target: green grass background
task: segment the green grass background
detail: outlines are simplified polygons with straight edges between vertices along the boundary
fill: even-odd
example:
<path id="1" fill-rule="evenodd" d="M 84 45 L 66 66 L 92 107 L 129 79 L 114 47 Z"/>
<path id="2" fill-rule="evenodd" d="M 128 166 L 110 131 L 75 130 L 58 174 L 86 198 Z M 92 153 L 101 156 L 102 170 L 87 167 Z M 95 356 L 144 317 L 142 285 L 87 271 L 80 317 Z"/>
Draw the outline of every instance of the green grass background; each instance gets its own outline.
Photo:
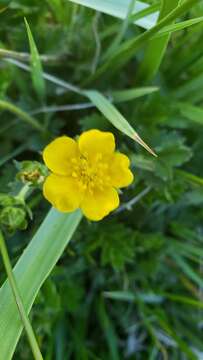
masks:
<path id="1" fill-rule="evenodd" d="M 19 185 L 15 180 L 16 169 L 13 160 L 41 160 L 40 152 L 51 139 L 61 134 L 73 136 L 92 128 L 111 131 L 115 134 L 118 148 L 130 157 L 135 178 L 135 183 L 121 194 L 121 209 L 99 223 L 91 223 L 84 219 L 63 255 L 38 295 L 31 313 L 31 319 L 45 360 L 75 360 L 170 359 L 203 359 L 203 226 L 203 159 L 203 27 L 201 23 L 172 34 L 169 42 L 169 34 L 151 39 L 136 40 L 145 31 L 132 23 L 132 13 L 123 21 L 65 0 L 22 0 L 0 1 L 0 192 L 15 193 Z M 157 154 L 159 158 L 154 158 L 139 145 L 116 129 L 78 89 L 96 89 L 112 101 L 128 122 Z M 37 189 L 27 200 L 34 216 L 27 229 L 8 237 L 8 247 L 14 265 L 50 207 Z M 191 1 L 186 11 L 178 15 L 177 21 L 181 22 L 203 16 L 203 1 Z M 15 360 L 30 360 L 32 356 L 26 337 L 22 335 L 14 356 Z M 39 62 L 37 50 L 32 48 L 31 72 L 22 69 L 22 64 L 29 65 L 30 51 L 24 18 L 28 20 L 40 57 Z M 177 5 L 177 1 L 163 1 L 160 20 Z M 152 86 L 156 90 L 142 97 L 136 97 L 137 91 L 122 92 L 126 90 Z M 66 82 L 66 88 L 50 80 L 51 75 Z M 24 115 L 8 107 L 9 103 L 22 110 Z M 0 275 L 2 284 L 5 277 L 2 263 Z M 160 1 L 147 1 L 151 4 L 160 8 Z M 42 71 L 49 73 L 48 80 L 43 80 Z"/>

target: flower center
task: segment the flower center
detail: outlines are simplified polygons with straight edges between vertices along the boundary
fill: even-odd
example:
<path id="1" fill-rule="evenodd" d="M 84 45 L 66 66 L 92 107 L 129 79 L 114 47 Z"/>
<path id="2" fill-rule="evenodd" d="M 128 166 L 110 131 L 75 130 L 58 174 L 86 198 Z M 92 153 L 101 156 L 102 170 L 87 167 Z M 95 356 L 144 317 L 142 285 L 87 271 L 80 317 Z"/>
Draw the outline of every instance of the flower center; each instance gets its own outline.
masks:
<path id="1" fill-rule="evenodd" d="M 74 179 L 76 179 L 79 185 L 82 190 L 87 190 L 91 193 L 93 193 L 95 189 L 103 190 L 105 187 L 110 185 L 110 177 L 108 174 L 109 165 L 108 164 L 103 157 L 102 154 L 99 153 L 94 156 L 94 161 L 90 161 L 87 154 L 83 155 L 80 155 L 79 159 L 75 158 L 71 159 L 72 167 L 72 172 L 71 174 Z"/>

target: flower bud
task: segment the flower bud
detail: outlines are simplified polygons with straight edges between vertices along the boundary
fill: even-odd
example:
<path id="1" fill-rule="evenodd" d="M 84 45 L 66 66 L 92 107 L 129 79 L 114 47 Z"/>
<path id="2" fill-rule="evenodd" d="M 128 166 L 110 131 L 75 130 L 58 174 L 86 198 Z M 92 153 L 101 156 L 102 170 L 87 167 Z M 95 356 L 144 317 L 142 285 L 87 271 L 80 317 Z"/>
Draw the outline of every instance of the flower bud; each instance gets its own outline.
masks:
<path id="1" fill-rule="evenodd" d="M 42 184 L 48 174 L 48 171 L 46 167 L 42 164 L 36 161 L 24 161 L 20 163 L 18 163 L 18 165 L 19 171 L 16 178 L 24 183 L 28 183 L 28 184 L 36 186 Z"/>
<path id="2" fill-rule="evenodd" d="M 19 205 L 19 200 L 13 196 L 8 194 L 2 193 L 0 193 L 0 207 L 4 207 L 11 206 Z"/>
<path id="3" fill-rule="evenodd" d="M 22 230 L 26 228 L 27 227 L 26 212 L 24 209 L 17 207 L 7 206 L 0 211 L 0 225 L 6 230 L 11 233 L 12 233 L 19 229 Z"/>

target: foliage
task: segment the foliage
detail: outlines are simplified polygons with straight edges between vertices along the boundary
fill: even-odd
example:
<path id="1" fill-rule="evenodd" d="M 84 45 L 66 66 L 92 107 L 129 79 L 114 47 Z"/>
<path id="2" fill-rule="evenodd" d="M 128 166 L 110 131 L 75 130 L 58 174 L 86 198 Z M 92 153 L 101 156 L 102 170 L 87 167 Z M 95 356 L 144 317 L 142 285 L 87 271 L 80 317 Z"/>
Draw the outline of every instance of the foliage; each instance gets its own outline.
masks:
<path id="1" fill-rule="evenodd" d="M 45 359 L 93 359 L 97 360 L 142 359 L 201 359 L 203 351 L 202 338 L 202 288 L 202 236 L 203 170 L 202 166 L 203 136 L 203 73 L 202 22 L 173 33 L 171 26 L 164 36 L 171 39 L 164 54 L 160 53 L 152 60 L 151 44 L 145 37 L 136 50 L 134 40 L 144 35 L 146 31 L 133 23 L 131 13 L 124 28 L 121 20 L 66 0 L 17 0 L 3 1 L 0 7 L 0 87 L 1 113 L 0 138 L 1 142 L 0 155 L 0 221 L 4 223 L 3 230 L 8 235 L 8 246 L 14 265 L 48 211 L 48 203 L 42 198 L 39 179 L 26 198 L 26 205 L 15 199 L 26 176 L 41 171 L 40 176 L 46 176 L 46 171 L 41 165 L 41 152 L 45 145 L 55 137 L 64 134 L 75 136 L 88 129 L 95 128 L 114 132 L 117 140 L 117 147 L 131 158 L 135 181 L 121 196 L 121 209 L 97 224 L 83 220 L 69 245 L 40 291 L 31 312 L 32 323 Z M 129 129 L 133 128 L 156 153 L 158 158 L 153 157 L 136 143 L 113 126 L 117 115 L 111 122 L 96 108 L 98 99 L 93 105 L 87 91 L 94 88 L 110 100 L 129 123 Z M 191 6 L 178 15 L 178 23 L 203 16 L 203 5 L 201 1 L 191 1 Z M 22 335 L 13 358 L 28 360 L 32 357 L 26 337 Z M 31 72 L 22 70 L 22 64 L 28 65 L 31 58 L 31 70 L 37 58 L 37 68 Z M 24 113 L 3 108 L 5 102 L 14 105 Z M 152 43 L 157 45 L 156 52 L 160 50 L 160 37 L 154 37 Z M 112 48 L 112 42 L 121 30 L 119 41 Z M 31 31 L 28 41 L 24 16 Z M 1 263 L 1 284 L 6 279 Z M 146 1 L 150 4 L 160 7 L 160 1 Z M 35 51 L 29 56 L 33 41 L 36 45 Z M 43 71 L 49 74 L 46 78 L 46 87 L 43 79 Z M 10 220 L 17 223 L 10 229 Z M 65 87 L 56 78 L 66 82 Z M 15 166 L 14 160 L 18 161 L 18 171 Z M 130 50 L 124 53 L 125 45 Z M 27 227 L 25 231 L 15 231 Z"/>

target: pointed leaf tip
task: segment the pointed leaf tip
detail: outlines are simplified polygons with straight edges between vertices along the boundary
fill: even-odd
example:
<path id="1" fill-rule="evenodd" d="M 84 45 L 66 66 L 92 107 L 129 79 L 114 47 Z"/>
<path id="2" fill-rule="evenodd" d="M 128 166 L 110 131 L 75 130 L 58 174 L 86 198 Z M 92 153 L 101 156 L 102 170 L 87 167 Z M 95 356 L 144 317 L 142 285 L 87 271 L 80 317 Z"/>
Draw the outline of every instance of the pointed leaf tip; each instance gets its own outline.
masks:
<path id="1" fill-rule="evenodd" d="M 153 155 L 153 156 L 158 157 L 158 155 L 144 142 L 137 133 L 135 133 L 133 139 L 146 149 L 147 151 Z"/>

